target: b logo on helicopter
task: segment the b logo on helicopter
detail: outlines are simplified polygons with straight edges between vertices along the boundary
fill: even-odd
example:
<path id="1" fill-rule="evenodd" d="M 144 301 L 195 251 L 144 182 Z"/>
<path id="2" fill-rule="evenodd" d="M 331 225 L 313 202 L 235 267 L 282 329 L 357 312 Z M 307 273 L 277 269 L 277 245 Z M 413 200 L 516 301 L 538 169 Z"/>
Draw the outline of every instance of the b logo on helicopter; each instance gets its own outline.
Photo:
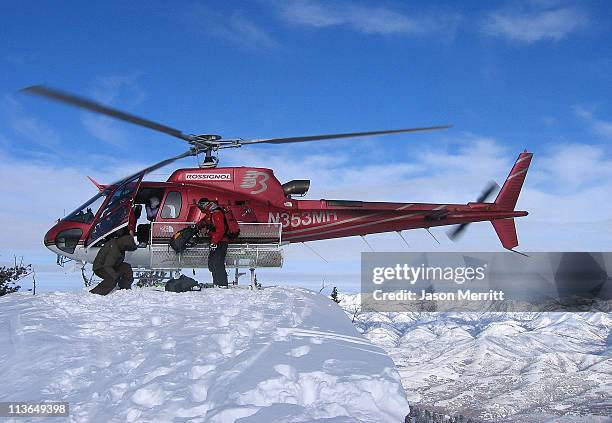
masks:
<path id="1" fill-rule="evenodd" d="M 248 170 L 243 177 L 240 186 L 242 188 L 248 189 L 258 187 L 260 188 L 250 191 L 250 194 L 258 194 L 266 191 L 268 187 L 266 182 L 269 178 L 269 175 L 263 172 L 251 170 Z"/>

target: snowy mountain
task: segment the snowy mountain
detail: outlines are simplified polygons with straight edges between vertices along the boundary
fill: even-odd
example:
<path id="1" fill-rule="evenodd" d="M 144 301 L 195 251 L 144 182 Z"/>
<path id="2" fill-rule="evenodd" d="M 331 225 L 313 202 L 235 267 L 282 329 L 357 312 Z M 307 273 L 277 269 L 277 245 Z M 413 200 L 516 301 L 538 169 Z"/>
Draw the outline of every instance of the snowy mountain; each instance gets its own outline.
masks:
<path id="1" fill-rule="evenodd" d="M 359 295 L 341 295 L 341 305 L 360 331 L 374 343 L 384 348 L 396 363 L 411 405 L 449 414 L 459 414 L 486 422 L 612 422 L 612 314 L 606 313 L 359 313 Z"/>
<path id="2" fill-rule="evenodd" d="M 0 401 L 69 401 L 72 422 L 194 421 L 209 422 L 301 422 L 319 420 L 330 422 L 402 422 L 409 411 L 405 393 L 393 363 L 383 350 L 361 336 L 336 304 L 321 295 L 302 289 L 272 287 L 261 291 L 208 289 L 203 291 L 178 294 L 148 289 L 115 292 L 105 298 L 84 292 L 61 292 L 35 295 L 16 293 L 0 298 L 1 341 L 0 346 Z"/>

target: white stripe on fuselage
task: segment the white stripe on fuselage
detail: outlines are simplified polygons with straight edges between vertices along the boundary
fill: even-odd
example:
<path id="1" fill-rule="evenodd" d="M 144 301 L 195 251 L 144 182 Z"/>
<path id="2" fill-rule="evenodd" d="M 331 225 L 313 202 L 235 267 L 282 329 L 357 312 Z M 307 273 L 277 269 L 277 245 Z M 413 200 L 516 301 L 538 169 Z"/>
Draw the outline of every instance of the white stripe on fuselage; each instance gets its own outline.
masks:
<path id="1" fill-rule="evenodd" d="M 422 212 L 418 212 L 396 217 L 378 220 L 374 222 L 369 222 L 361 224 L 348 226 L 343 228 L 339 228 L 330 230 L 325 230 L 321 232 L 313 234 L 300 235 L 295 237 L 290 237 L 289 241 L 300 238 L 311 236 L 327 235 L 328 234 L 343 231 L 353 230 L 353 229 L 375 225 L 388 222 L 400 220 L 413 217 L 419 215 L 427 214 L 427 210 Z M 320 227 L 316 229 L 323 229 Z M 325 226 L 329 227 L 330 225 Z"/>
<path id="2" fill-rule="evenodd" d="M 308 228 L 299 229 L 288 231 L 284 231 L 282 235 L 289 235 L 298 233 L 307 232 L 323 229 L 360 220 L 375 216 L 382 215 L 387 213 L 406 209 L 413 206 L 415 204 L 406 204 L 396 209 L 388 210 L 364 215 L 346 219 L 341 221 Z"/>

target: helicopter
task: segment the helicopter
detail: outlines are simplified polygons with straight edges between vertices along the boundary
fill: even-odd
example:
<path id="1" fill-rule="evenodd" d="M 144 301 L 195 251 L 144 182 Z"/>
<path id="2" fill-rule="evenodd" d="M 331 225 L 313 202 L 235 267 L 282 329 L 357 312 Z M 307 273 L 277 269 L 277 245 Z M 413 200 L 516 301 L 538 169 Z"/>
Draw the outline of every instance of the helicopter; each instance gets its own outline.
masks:
<path id="1" fill-rule="evenodd" d="M 282 247 L 288 244 L 397 231 L 406 243 L 401 231 L 450 225 L 456 226 L 448 235 L 456 240 L 472 222 L 490 221 L 503 247 L 517 253 L 518 240 L 514 219 L 527 216 L 529 212 L 514 210 L 533 155 L 526 150 L 520 153 L 501 188 L 492 182 L 476 201 L 465 204 L 448 204 L 377 202 L 325 199 L 314 200 L 302 199 L 310 188 L 310 180 L 300 179 L 281 183 L 275 176 L 272 169 L 255 167 L 219 167 L 220 150 L 263 144 L 281 144 L 441 130 L 452 127 L 447 125 L 375 131 L 259 139 L 225 138 L 215 134 L 192 135 L 168 126 L 115 109 L 88 99 L 46 86 L 37 85 L 25 88 L 21 92 L 43 97 L 160 132 L 185 141 L 189 146 L 188 150 L 176 156 L 166 159 L 110 184 L 101 184 L 90 178 L 99 192 L 74 211 L 58 221 L 44 236 L 44 245 L 58 256 L 85 264 L 92 263 L 102 244 L 128 228 L 137 228 L 139 248 L 126 254 L 126 261 L 136 268 L 151 272 L 166 271 L 179 273 L 182 268 L 205 268 L 210 247 L 204 241 L 178 254 L 168 247 L 174 233 L 200 220 L 201 214 L 196 202 L 203 197 L 212 200 L 233 213 L 240 225 L 240 235 L 229 246 L 225 265 L 251 269 L 251 279 L 255 279 L 254 269 L 264 267 L 283 267 Z M 164 182 L 144 181 L 145 175 L 183 158 L 204 155 L 198 167 L 176 169 Z M 143 207 L 155 196 L 160 202 L 159 210 L 150 223 L 137 223 Z M 488 199 L 499 189 L 494 202 Z"/>

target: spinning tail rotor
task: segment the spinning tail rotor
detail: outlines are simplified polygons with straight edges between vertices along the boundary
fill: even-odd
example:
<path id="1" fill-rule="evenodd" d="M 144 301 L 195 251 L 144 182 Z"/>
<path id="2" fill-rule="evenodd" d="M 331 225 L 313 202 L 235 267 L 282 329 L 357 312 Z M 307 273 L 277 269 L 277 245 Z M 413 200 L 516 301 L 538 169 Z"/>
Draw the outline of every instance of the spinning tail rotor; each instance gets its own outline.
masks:
<path id="1" fill-rule="evenodd" d="M 499 185 L 494 181 L 490 181 L 487 185 L 476 201 L 478 203 L 482 203 L 486 202 L 490 197 L 500 189 Z M 463 223 L 456 226 L 448 232 L 448 237 L 454 241 L 458 241 L 463 235 L 470 223 Z"/>

